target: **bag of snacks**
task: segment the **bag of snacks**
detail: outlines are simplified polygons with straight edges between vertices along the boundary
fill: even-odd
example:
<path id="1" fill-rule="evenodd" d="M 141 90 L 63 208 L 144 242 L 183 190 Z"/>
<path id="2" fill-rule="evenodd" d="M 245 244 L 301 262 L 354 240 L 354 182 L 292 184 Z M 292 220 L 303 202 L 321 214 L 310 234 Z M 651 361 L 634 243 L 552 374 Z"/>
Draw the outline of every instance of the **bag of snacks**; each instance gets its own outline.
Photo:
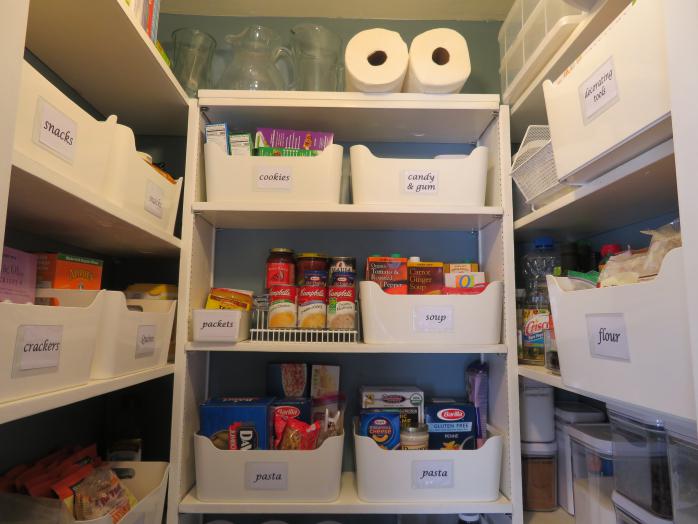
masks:
<path id="1" fill-rule="evenodd" d="M 317 442 L 320 431 L 320 424 L 318 420 L 310 425 L 297 419 L 287 419 L 281 441 L 278 448 L 280 450 L 311 450 L 316 449 Z"/>

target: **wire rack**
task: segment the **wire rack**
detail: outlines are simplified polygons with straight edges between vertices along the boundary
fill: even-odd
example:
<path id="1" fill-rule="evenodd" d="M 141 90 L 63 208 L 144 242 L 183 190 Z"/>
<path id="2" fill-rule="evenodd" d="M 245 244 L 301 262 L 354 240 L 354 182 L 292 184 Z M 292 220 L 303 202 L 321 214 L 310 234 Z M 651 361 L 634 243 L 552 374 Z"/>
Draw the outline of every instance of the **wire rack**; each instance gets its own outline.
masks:
<path id="1" fill-rule="evenodd" d="M 325 343 L 336 343 L 340 344 L 349 343 L 357 343 L 360 339 L 359 329 L 351 330 L 309 329 L 286 328 L 282 329 L 276 328 L 268 328 L 268 311 L 265 309 L 258 309 L 253 312 L 254 316 L 253 320 L 255 327 L 250 329 L 250 341 L 273 342 Z M 357 309 L 356 318 L 358 327 L 360 324 L 360 319 L 357 301 Z"/>

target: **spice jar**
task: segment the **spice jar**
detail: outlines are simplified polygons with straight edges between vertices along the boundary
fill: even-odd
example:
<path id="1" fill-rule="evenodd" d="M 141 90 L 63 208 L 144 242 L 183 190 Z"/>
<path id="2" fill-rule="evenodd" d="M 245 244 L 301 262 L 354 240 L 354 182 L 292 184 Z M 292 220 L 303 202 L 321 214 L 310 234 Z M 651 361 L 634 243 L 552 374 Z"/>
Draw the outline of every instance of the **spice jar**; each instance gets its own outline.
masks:
<path id="1" fill-rule="evenodd" d="M 306 272 L 324 272 L 326 280 L 327 279 L 328 263 L 328 256 L 320 253 L 299 253 L 296 260 L 296 284 L 299 286 L 305 285 L 311 282 L 306 282 Z M 309 273 L 313 275 L 317 273 Z"/>
<path id="2" fill-rule="evenodd" d="M 266 263 L 265 290 L 268 292 L 271 287 L 275 285 L 290 285 L 294 284 L 295 278 L 295 268 L 293 255 L 294 251 L 288 248 L 271 248 Z"/>
<path id="3" fill-rule="evenodd" d="M 426 424 L 421 424 L 415 427 L 405 427 L 401 428 L 400 437 L 401 449 L 406 450 L 427 450 L 429 437 L 428 432 L 428 428 Z"/>

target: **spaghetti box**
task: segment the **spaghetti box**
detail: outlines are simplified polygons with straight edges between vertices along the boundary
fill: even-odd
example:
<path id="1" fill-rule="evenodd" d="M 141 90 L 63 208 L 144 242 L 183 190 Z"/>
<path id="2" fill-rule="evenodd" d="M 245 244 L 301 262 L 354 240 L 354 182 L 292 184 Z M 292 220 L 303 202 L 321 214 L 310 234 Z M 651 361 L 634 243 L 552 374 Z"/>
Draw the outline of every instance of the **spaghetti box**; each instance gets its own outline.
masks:
<path id="1" fill-rule="evenodd" d="M 287 397 L 308 397 L 310 385 L 308 364 L 302 363 L 269 363 L 267 366 L 267 394 L 271 396 L 284 398 Z"/>
<path id="2" fill-rule="evenodd" d="M 210 438 L 216 446 L 222 449 L 238 449 L 245 450 L 260 449 L 264 450 L 271 449 L 270 441 L 271 437 L 272 411 L 271 406 L 274 399 L 270 397 L 219 397 L 210 399 L 200 405 L 200 434 Z M 229 446 L 231 425 L 235 427 L 236 437 L 240 437 L 236 448 Z"/>
<path id="3" fill-rule="evenodd" d="M 447 398 L 434 398 L 425 405 L 425 417 L 429 433 L 429 449 L 464 450 L 476 450 L 479 425 L 479 414 L 477 408 L 472 404 L 464 401 Z"/>
<path id="4" fill-rule="evenodd" d="M 271 406 L 272 412 L 272 421 L 277 413 L 288 418 L 293 418 L 307 423 L 311 423 L 311 399 L 304 397 L 292 397 L 290 398 L 278 398 L 274 400 Z"/>
<path id="5" fill-rule="evenodd" d="M 415 425 L 423 423 L 424 419 L 424 395 L 423 391 L 416 387 L 410 386 L 362 386 L 360 390 L 361 406 L 362 409 L 393 409 L 397 408 L 401 409 L 405 409 L 405 415 L 401 415 L 403 427 L 409 422 L 412 418 L 415 407 L 416 409 L 417 424 L 408 423 L 410 425 Z"/>
<path id="6" fill-rule="evenodd" d="M 381 448 L 388 450 L 398 449 L 400 443 L 400 418 L 398 413 L 394 412 L 382 412 L 362 411 L 360 415 L 360 435 L 372 438 Z"/>

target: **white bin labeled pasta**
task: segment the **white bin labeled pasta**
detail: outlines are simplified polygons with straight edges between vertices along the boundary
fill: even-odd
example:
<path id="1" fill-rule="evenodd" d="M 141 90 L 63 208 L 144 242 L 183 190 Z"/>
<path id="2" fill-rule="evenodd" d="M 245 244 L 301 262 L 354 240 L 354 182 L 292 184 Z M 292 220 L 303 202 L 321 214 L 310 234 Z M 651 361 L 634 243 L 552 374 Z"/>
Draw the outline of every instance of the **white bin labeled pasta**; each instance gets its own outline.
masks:
<path id="1" fill-rule="evenodd" d="M 386 502 L 403 501 L 407 502 L 426 501 L 432 502 L 459 501 L 467 502 L 496 500 L 499 496 L 500 469 L 502 450 L 502 436 L 490 436 L 482 447 L 476 450 L 387 450 L 380 448 L 372 438 L 354 434 L 358 497 L 367 502 Z"/>
<path id="2" fill-rule="evenodd" d="M 233 343 L 249 339 L 250 333 L 250 311 L 213 309 L 197 309 L 192 312 L 193 321 L 192 330 L 192 337 L 195 342 L 208 342 Z"/>
<path id="3" fill-rule="evenodd" d="M 364 339 L 365 343 L 405 343 L 422 342 L 429 343 L 496 344 L 500 342 L 502 316 L 502 281 L 490 282 L 481 293 L 472 295 L 393 295 L 384 292 L 376 282 L 362 281 L 360 285 L 360 298 Z"/>
<path id="4" fill-rule="evenodd" d="M 329 437 L 316 450 L 257 450 L 239 451 L 223 450 L 216 448 L 208 437 L 196 434 L 194 443 L 196 472 L 197 498 L 204 501 L 266 501 L 331 502 L 339 496 L 340 488 L 342 455 L 344 435 Z"/>
<path id="5" fill-rule="evenodd" d="M 316 156 L 230 156 L 220 147 L 213 143 L 205 143 L 204 148 L 206 175 L 206 186 L 207 202 L 283 203 L 339 203 L 342 168 L 343 147 L 332 143 Z"/>
<path id="6" fill-rule="evenodd" d="M 566 385 L 609 398 L 686 418 L 694 418 L 695 407 L 692 395 L 675 395 L 675 391 L 693 391 L 693 382 L 686 310 L 686 294 L 684 280 L 683 248 L 675 248 L 665 256 L 658 276 L 650 281 L 613 287 L 573 290 L 567 277 L 548 277 L 548 287 L 558 349 L 562 379 Z M 671 388 L 667 387 L 658 377 L 671 377 Z"/>
<path id="7" fill-rule="evenodd" d="M 355 204 L 390 204 L 483 206 L 485 202 L 488 154 L 488 147 L 481 146 L 476 148 L 468 155 L 448 156 L 425 159 L 381 158 L 374 156 L 366 146 L 357 145 L 350 148 L 353 200 Z"/>
<path id="8" fill-rule="evenodd" d="M 83 306 L 51 306 L 24 304 L 0 303 L 0 357 L 2 361 L 0 368 L 0 402 L 7 401 L 83 384 L 89 380 L 94 351 L 97 342 L 99 325 L 104 306 L 104 292 L 69 291 L 76 296 L 84 293 Z"/>

